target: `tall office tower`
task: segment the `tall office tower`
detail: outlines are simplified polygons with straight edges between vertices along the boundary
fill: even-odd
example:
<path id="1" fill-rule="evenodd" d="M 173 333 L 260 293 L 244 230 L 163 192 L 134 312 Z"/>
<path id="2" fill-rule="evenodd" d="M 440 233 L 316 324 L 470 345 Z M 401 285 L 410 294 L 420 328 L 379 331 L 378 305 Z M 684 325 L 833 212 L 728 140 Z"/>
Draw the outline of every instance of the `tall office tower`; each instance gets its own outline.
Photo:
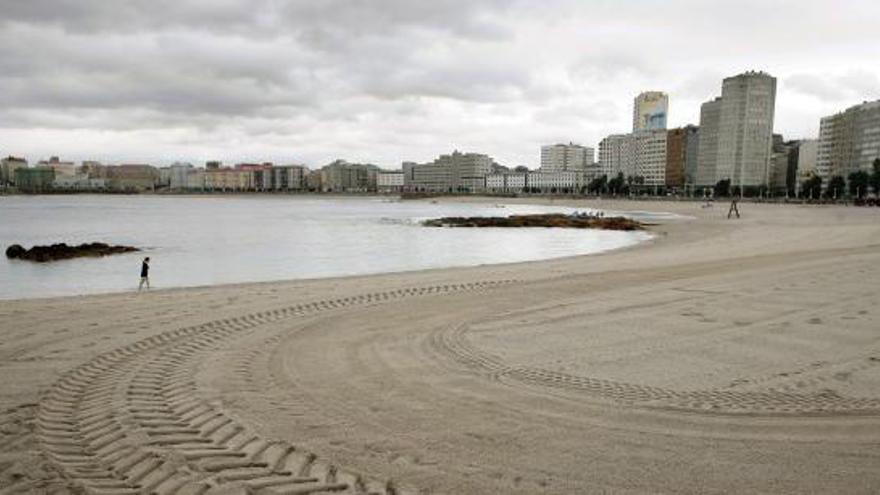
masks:
<path id="1" fill-rule="evenodd" d="M 667 124 L 668 102 L 668 97 L 665 93 L 656 91 L 648 91 L 640 94 L 634 99 L 633 116 L 633 132 L 648 130 L 666 129 Z"/>
<path id="2" fill-rule="evenodd" d="M 542 146 L 541 151 L 541 170 L 553 172 L 575 170 L 581 171 L 593 163 L 595 154 L 593 148 L 587 147 L 572 143 L 567 144 L 558 144 Z"/>
<path id="3" fill-rule="evenodd" d="M 736 76 L 725 78 L 722 85 L 721 116 L 718 141 L 717 179 L 730 178 L 732 186 L 750 187 L 768 185 L 770 160 L 772 152 L 774 114 L 776 90 L 776 79 L 766 73 L 750 71 Z"/>
<path id="4" fill-rule="evenodd" d="M 847 178 L 851 173 L 859 170 L 869 172 L 873 170 L 873 160 L 880 158 L 880 100 L 853 106 L 840 113 L 822 118 L 820 122 L 820 132 L 816 166 L 817 172 L 825 182 L 831 177 L 837 175 Z"/>
<path id="5" fill-rule="evenodd" d="M 701 105 L 697 159 L 697 164 L 695 176 L 695 185 L 703 187 L 713 187 L 719 179 L 717 177 L 718 143 L 722 106 L 720 97 L 704 103 Z"/>
<path id="6" fill-rule="evenodd" d="M 770 163 L 773 140 L 772 134 L 774 117 L 776 86 L 776 79 L 766 73 L 751 71 L 723 79 L 722 96 L 702 105 L 701 110 L 700 137 L 698 157 L 697 186 L 712 186 L 720 180 L 729 179 L 734 187 L 742 186 L 747 187 L 765 186 L 769 184 Z"/>

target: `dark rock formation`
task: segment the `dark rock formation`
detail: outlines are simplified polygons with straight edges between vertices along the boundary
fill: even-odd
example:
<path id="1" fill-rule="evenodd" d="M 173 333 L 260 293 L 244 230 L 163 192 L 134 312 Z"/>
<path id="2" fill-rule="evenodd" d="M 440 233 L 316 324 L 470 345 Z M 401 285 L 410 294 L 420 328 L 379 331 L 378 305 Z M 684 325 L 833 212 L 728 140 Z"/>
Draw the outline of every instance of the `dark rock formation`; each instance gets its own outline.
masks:
<path id="1" fill-rule="evenodd" d="M 533 215 L 516 215 L 508 217 L 446 217 L 424 221 L 422 225 L 434 227 L 551 227 L 584 229 L 586 228 L 629 231 L 638 230 L 643 230 L 644 226 L 640 222 L 623 217 L 605 217 L 586 215 L 545 214 L 535 214 Z"/>
<path id="2" fill-rule="evenodd" d="M 93 243 L 86 243 L 75 246 L 69 246 L 65 243 L 61 243 L 44 246 L 34 246 L 30 249 L 26 249 L 16 243 L 8 247 L 6 251 L 6 257 L 14 259 L 20 259 L 39 262 L 45 262 L 66 259 L 81 257 L 97 257 L 128 252 L 139 251 L 138 248 L 127 246 L 116 246 L 97 242 Z"/>
<path id="3" fill-rule="evenodd" d="M 17 244 L 13 244 L 6 249 L 6 256 L 9 258 L 21 258 L 27 251 L 22 246 Z"/>

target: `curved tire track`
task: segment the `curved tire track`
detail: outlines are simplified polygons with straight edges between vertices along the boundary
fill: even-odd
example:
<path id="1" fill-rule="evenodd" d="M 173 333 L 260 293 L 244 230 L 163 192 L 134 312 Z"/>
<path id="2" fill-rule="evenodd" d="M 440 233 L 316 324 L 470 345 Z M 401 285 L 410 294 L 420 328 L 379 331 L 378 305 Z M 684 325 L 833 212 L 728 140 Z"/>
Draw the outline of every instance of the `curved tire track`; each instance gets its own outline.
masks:
<path id="1" fill-rule="evenodd" d="M 629 405 L 705 413 L 758 415 L 880 415 L 880 398 L 843 397 L 831 391 L 808 394 L 776 391 L 740 391 L 728 389 L 716 389 L 684 391 L 575 375 L 533 367 L 508 365 L 501 359 L 473 346 L 466 337 L 467 324 L 438 331 L 431 335 L 429 344 L 437 352 L 457 362 L 466 369 L 503 381 L 571 390 L 595 397 Z M 865 367 L 880 363 L 866 361 Z"/>
<path id="2" fill-rule="evenodd" d="M 388 495 L 411 492 L 389 481 L 367 479 L 320 459 L 289 444 L 260 437 L 220 407 L 201 399 L 193 376 L 202 360 L 228 341 L 257 331 L 262 324 L 336 309 L 421 296 L 488 289 L 514 281 L 502 280 L 404 289 L 326 300 L 231 318 L 165 332 L 103 354 L 63 375 L 40 401 L 36 415 L 36 436 L 43 451 L 67 478 L 95 494 L 136 494 L 277 493 L 300 494 L 317 493 L 378 494 Z"/>

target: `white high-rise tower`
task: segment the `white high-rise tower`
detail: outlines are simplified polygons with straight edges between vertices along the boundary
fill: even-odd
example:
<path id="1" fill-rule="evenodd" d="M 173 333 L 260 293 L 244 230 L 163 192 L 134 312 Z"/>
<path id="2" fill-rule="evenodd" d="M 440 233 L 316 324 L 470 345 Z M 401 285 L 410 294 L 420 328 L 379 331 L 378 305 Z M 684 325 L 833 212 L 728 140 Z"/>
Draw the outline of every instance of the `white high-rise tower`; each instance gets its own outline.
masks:
<path id="1" fill-rule="evenodd" d="M 640 94 L 634 99 L 633 116 L 633 132 L 637 132 L 647 130 L 657 130 L 666 129 L 667 125 L 668 103 L 668 97 L 665 93 L 656 91 L 648 91 Z"/>

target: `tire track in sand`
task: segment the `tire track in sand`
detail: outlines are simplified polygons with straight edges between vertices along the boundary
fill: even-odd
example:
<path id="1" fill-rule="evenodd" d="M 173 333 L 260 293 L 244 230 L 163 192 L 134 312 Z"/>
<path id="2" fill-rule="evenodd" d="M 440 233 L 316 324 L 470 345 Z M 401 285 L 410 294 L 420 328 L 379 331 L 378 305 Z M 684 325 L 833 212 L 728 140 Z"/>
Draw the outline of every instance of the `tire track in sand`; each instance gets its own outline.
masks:
<path id="1" fill-rule="evenodd" d="M 880 397 L 846 397 L 829 390 L 816 393 L 801 393 L 782 391 L 742 391 L 727 389 L 679 390 L 576 375 L 534 367 L 509 365 L 502 359 L 484 351 L 471 344 L 466 336 L 468 325 L 460 325 L 435 331 L 429 338 L 429 345 L 437 352 L 458 363 L 464 368 L 496 380 L 576 391 L 591 396 L 627 405 L 705 413 L 752 415 L 880 415 Z M 880 365 L 880 360 L 870 356 L 873 352 L 863 355 L 863 363 L 860 369 Z"/>
<path id="2" fill-rule="evenodd" d="M 101 355 L 63 375 L 39 402 L 36 414 L 36 436 L 42 450 L 67 478 L 94 494 L 188 494 L 229 493 L 233 494 L 268 493 L 301 494 L 336 492 L 350 494 L 395 494 L 415 492 L 388 480 L 369 479 L 329 463 L 290 444 L 257 435 L 242 422 L 228 415 L 220 406 L 201 399 L 193 376 L 201 361 L 226 342 L 256 331 L 265 323 L 360 305 L 457 292 L 485 290 L 515 281 L 501 280 L 403 289 L 314 302 L 186 327 L 159 334 Z"/>

